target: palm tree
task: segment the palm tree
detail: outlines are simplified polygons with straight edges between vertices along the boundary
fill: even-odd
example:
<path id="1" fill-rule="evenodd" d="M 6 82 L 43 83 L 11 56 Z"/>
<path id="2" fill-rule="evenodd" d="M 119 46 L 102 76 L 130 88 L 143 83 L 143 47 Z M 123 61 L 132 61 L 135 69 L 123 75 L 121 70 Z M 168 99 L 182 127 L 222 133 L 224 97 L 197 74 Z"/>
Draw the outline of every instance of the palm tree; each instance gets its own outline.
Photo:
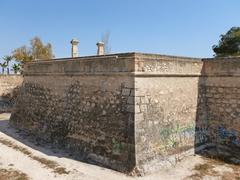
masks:
<path id="1" fill-rule="evenodd" d="M 6 67 L 7 67 L 7 63 L 5 62 L 1 63 L 0 62 L 0 66 L 2 67 L 2 73 L 3 75 Z"/>
<path id="2" fill-rule="evenodd" d="M 4 72 L 3 63 L 0 63 L 0 65 L 2 68 L 2 75 Z"/>
<path id="3" fill-rule="evenodd" d="M 3 59 L 5 61 L 7 68 L 7 74 L 9 74 L 9 62 L 14 58 L 11 56 L 4 56 Z"/>

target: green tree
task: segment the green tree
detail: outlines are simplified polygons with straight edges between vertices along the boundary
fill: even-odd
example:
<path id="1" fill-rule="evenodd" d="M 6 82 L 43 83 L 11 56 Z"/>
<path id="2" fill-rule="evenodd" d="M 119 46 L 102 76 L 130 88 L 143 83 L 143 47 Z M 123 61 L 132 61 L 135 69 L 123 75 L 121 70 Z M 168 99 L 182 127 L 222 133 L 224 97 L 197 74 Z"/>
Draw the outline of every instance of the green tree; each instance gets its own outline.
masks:
<path id="1" fill-rule="evenodd" d="M 12 62 L 13 58 L 12 56 L 4 56 L 3 59 L 5 61 L 7 69 L 7 73 L 8 75 L 10 73 L 9 68 L 9 64 L 11 60 Z"/>
<path id="2" fill-rule="evenodd" d="M 16 75 L 18 72 L 21 72 L 21 68 L 20 64 L 15 64 L 17 63 L 13 64 L 12 69 Z"/>
<path id="3" fill-rule="evenodd" d="M 48 60 L 54 58 L 53 52 L 52 49 L 52 45 L 49 43 L 48 42 L 45 46 L 39 37 L 34 37 L 34 38 L 30 40 L 30 47 L 24 46 L 21 47 L 16 49 L 12 52 L 13 56 L 15 59 L 23 64 L 34 60 Z"/>
<path id="4" fill-rule="evenodd" d="M 212 48 L 215 53 L 216 58 L 217 57 L 234 56 L 239 56 L 240 54 L 240 27 L 232 27 L 227 33 L 220 36 L 221 38 L 218 45 L 214 45 Z"/>

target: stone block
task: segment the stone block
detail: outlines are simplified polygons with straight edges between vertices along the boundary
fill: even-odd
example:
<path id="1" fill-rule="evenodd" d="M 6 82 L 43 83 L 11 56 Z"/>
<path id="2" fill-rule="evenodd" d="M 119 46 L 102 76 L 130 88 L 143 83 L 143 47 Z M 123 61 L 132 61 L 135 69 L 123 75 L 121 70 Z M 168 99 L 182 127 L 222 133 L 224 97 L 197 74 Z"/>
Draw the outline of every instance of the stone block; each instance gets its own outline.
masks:
<path id="1" fill-rule="evenodd" d="M 122 95 L 125 96 L 129 96 L 130 94 L 130 89 L 128 89 L 124 88 L 123 90 L 122 88 Z"/>

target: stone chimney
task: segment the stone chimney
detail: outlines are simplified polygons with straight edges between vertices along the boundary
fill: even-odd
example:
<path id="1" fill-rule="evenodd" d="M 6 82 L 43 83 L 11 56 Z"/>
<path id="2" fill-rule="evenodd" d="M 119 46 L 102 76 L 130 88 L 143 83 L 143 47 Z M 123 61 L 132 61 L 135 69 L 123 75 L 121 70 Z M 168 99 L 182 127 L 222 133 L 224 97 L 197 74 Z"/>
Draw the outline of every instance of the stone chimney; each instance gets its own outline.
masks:
<path id="1" fill-rule="evenodd" d="M 99 42 L 95 45 L 97 45 L 97 55 L 104 55 L 105 54 L 104 49 L 104 43 L 103 42 Z"/>
<path id="2" fill-rule="evenodd" d="M 79 41 L 76 39 L 72 39 L 71 44 L 72 44 L 72 48 L 71 51 L 72 57 L 78 57 L 79 56 L 78 53 L 78 45 Z"/>

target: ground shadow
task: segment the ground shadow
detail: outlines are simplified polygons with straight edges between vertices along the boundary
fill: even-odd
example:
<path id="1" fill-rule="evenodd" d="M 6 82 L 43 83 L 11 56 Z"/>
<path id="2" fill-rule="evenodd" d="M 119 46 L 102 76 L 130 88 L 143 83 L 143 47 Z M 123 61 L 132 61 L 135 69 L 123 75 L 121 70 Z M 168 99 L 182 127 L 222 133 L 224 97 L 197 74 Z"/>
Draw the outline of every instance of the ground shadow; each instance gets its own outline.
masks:
<path id="1" fill-rule="evenodd" d="M 0 120 L 0 132 L 8 136 L 32 149 L 40 152 L 48 156 L 52 156 L 60 158 L 66 158 L 79 161 L 83 163 L 86 163 L 90 165 L 97 165 L 101 167 L 104 167 L 100 164 L 96 163 L 98 162 L 91 161 L 85 157 L 80 157 L 71 153 L 71 152 L 66 149 L 61 148 L 54 144 L 45 142 L 40 139 L 36 138 L 21 130 L 15 128 L 10 125 L 8 119 L 4 120 Z"/>
<path id="2" fill-rule="evenodd" d="M 9 125 L 9 120 L 0 120 L 0 132 L 1 132 L 14 139 L 18 141 L 31 148 L 41 152 L 47 155 L 52 156 L 62 157 L 62 155 L 59 155 L 60 151 L 61 150 L 57 150 L 57 148 L 50 144 L 39 142 L 36 138 L 32 138 L 34 137 L 28 135 L 26 132 L 16 129 L 13 127 Z M 65 151 L 64 157 L 67 156 L 71 157 Z"/>

